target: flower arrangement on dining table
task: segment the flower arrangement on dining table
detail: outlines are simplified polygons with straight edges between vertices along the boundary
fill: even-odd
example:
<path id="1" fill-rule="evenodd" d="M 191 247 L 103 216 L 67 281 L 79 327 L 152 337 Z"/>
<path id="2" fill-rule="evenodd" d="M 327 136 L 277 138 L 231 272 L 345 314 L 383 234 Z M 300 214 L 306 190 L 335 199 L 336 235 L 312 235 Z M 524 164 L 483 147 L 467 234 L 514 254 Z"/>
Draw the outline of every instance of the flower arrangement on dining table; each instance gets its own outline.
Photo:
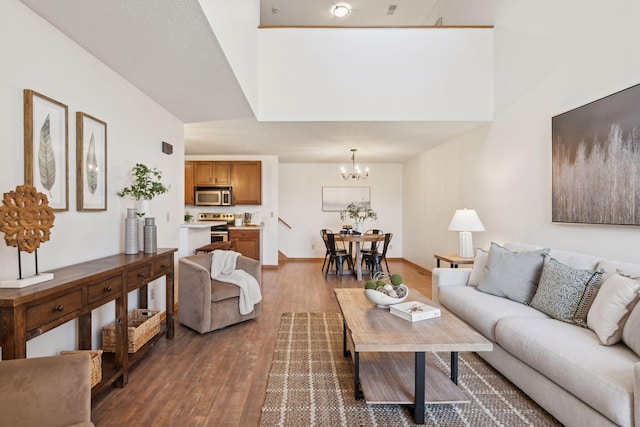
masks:
<path id="1" fill-rule="evenodd" d="M 361 225 L 364 221 L 368 219 L 377 220 L 377 213 L 369 207 L 363 202 L 352 202 L 347 205 L 346 209 L 340 212 L 340 217 L 342 221 L 348 218 L 353 219 L 357 225 Z"/>

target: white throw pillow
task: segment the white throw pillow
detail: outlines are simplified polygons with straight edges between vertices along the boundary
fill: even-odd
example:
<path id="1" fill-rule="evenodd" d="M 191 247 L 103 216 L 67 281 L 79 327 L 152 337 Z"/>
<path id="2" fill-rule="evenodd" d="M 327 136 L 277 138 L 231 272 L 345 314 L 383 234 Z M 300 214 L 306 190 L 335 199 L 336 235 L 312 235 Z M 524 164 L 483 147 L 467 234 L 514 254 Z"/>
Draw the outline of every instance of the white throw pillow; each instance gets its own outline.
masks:
<path id="1" fill-rule="evenodd" d="M 600 289 L 587 315 L 587 324 L 588 328 L 593 330 L 604 345 L 612 345 L 621 341 L 624 323 L 632 310 L 638 299 L 640 290 L 640 283 L 636 279 L 625 276 L 617 272 L 605 280 Z"/>
<path id="2" fill-rule="evenodd" d="M 636 304 L 635 308 L 633 310 L 626 321 L 623 329 L 622 338 L 623 342 L 630 348 L 638 355 L 640 356 L 640 304 Z"/>
<path id="3" fill-rule="evenodd" d="M 467 285 L 477 287 L 481 280 L 484 275 L 486 266 L 488 261 L 489 252 L 484 250 L 477 247 L 473 266 L 468 280 Z"/>

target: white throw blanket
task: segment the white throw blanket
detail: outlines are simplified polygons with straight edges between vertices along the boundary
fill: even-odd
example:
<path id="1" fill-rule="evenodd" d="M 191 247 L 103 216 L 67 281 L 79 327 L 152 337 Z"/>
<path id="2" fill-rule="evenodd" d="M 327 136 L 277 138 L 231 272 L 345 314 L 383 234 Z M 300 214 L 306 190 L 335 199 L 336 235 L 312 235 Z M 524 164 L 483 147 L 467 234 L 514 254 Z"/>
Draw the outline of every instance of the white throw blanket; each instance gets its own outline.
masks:
<path id="1" fill-rule="evenodd" d="M 241 253 L 225 250 L 214 250 L 212 255 L 211 278 L 223 282 L 234 284 L 240 288 L 239 306 L 240 314 L 245 315 L 250 313 L 254 310 L 254 305 L 261 301 L 261 293 L 259 285 L 255 278 L 245 271 L 236 269 L 236 262 Z"/>

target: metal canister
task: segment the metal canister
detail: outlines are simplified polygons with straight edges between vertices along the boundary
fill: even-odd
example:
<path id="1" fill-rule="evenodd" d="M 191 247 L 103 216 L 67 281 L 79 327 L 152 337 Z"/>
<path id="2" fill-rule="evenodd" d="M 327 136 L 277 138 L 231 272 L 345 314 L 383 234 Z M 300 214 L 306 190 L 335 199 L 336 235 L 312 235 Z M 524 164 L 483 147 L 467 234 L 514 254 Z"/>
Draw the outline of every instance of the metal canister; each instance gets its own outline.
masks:
<path id="1" fill-rule="evenodd" d="M 155 217 L 145 217 L 144 234 L 144 253 L 157 253 L 157 228 L 155 224 Z"/>

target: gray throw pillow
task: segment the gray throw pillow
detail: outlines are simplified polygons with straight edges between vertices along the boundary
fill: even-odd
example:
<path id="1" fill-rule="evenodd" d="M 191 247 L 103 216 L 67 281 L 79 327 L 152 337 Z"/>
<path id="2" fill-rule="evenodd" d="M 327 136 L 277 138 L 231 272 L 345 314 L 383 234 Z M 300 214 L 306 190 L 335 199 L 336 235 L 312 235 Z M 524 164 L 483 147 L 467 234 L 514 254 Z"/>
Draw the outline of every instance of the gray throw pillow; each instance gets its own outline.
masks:
<path id="1" fill-rule="evenodd" d="M 549 252 L 547 248 L 533 251 L 521 252 L 511 252 L 495 243 L 491 243 L 486 270 L 478 287 L 479 291 L 506 298 L 525 304 L 529 304 L 535 293 L 540 276 L 544 260 L 543 255 Z"/>
<path id="2" fill-rule="evenodd" d="M 543 267 L 537 290 L 531 302 L 531 306 L 541 311 L 558 320 L 570 323 L 574 323 L 574 318 L 587 286 L 594 278 L 594 276 L 601 277 L 603 272 L 576 269 L 559 262 L 553 258 L 549 258 Z"/>

